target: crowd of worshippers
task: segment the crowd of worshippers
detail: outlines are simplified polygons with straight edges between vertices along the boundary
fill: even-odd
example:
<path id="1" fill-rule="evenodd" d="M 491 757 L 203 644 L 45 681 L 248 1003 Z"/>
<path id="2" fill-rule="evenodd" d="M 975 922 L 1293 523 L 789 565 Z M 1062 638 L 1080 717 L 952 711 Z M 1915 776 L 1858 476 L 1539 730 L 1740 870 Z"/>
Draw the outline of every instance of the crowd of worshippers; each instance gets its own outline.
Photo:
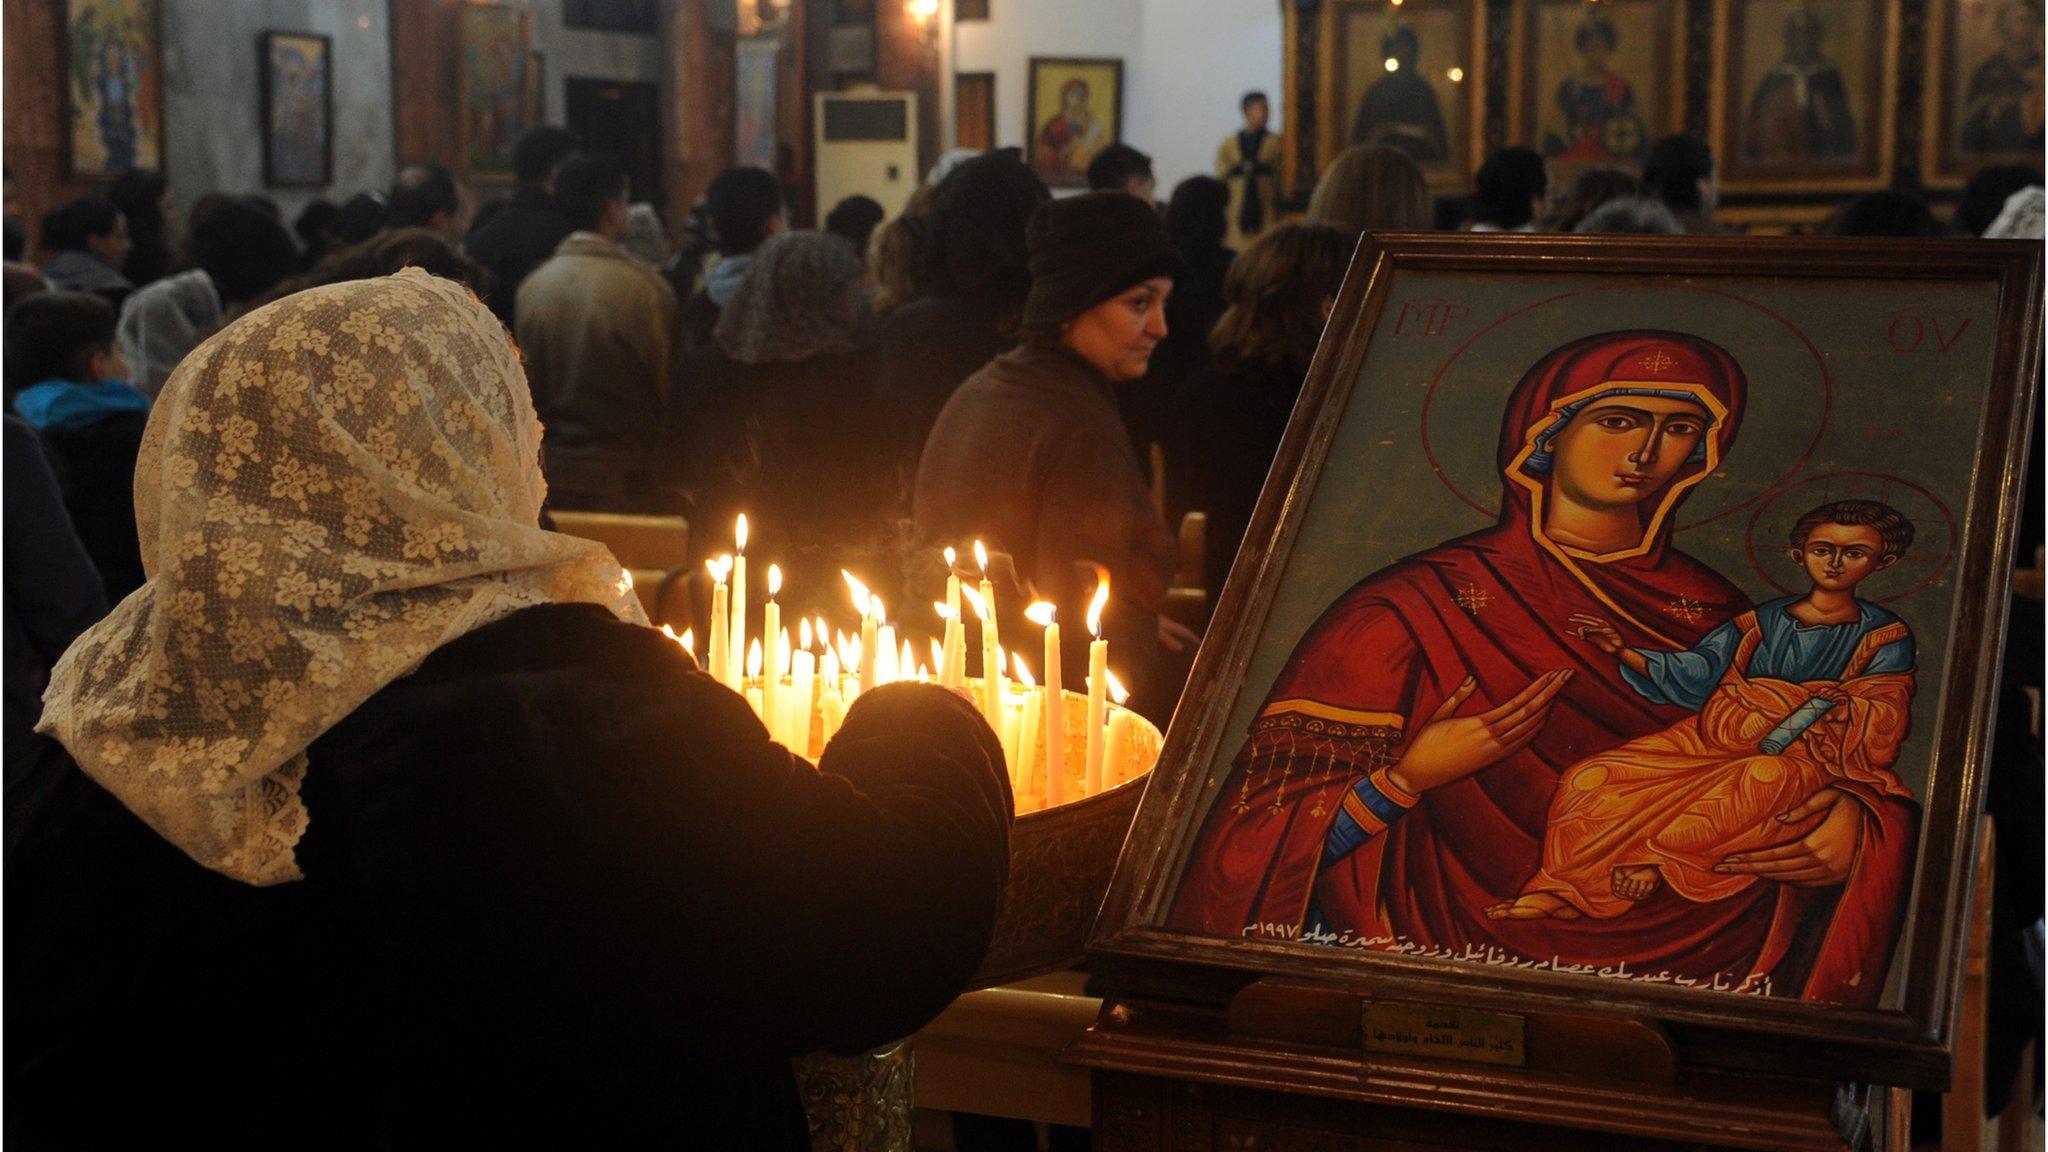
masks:
<path id="1" fill-rule="evenodd" d="M 8 884 L 11 909 L 37 928 L 10 963 L 10 1080 L 30 1117 L 93 1145 L 149 1136 L 221 1082 L 238 1085 L 235 1115 L 196 1122 L 216 1144 L 253 1146 L 295 1129 L 373 1145 L 434 1130 L 505 1142 L 696 1130 L 709 1146 L 804 1145 L 786 1057 L 821 1047 L 853 1052 L 916 1029 L 964 986 L 994 930 L 1011 802 L 991 733 L 956 696 L 910 683 L 863 694 L 817 773 L 793 768 L 734 697 L 649 629 L 603 549 L 541 530 L 550 509 L 674 514 L 693 524 L 691 566 L 730 547 L 724 529 L 743 510 L 795 589 L 834 597 L 842 567 L 909 603 L 928 601 L 941 546 L 984 539 L 1008 559 L 1008 580 L 1076 616 L 1104 572 L 1115 590 L 1107 623 L 1140 709 L 1164 721 L 1204 624 L 1163 613 L 1182 511 L 1209 515 L 1203 586 L 1221 588 L 1346 273 L 1385 231 L 1715 232 L 1716 166 L 1697 140 L 1661 140 L 1639 172 L 1591 170 L 1554 189 L 1537 154 L 1511 147 L 1487 158 L 1462 221 L 1444 221 L 1414 161 L 1390 148 L 1352 147 L 1331 162 L 1297 220 L 1258 219 L 1239 179 L 1188 178 L 1159 206 L 1149 158 L 1121 143 L 1095 157 L 1087 193 L 1057 200 L 1014 150 L 947 153 L 898 215 L 861 196 L 830 207 L 823 230 L 792 230 L 785 188 L 760 168 L 721 173 L 679 228 L 631 197 L 624 164 L 544 126 L 518 140 L 512 194 L 484 206 L 444 167 L 408 165 L 389 190 L 306 207 L 289 227 L 265 197 L 211 192 L 184 207 L 160 177 L 138 172 L 43 219 L 32 262 L 9 192 L 5 289 Z M 1914 197 L 1881 192 L 1844 205 L 1825 230 L 1842 235 L 2041 235 L 2041 172 L 1993 168 L 1971 181 L 1947 229 Z M 92 1103 L 108 1086 L 143 1086 L 117 1110 Z M 707 1042 L 732 1059 L 705 1073 Z"/>
<path id="2" fill-rule="evenodd" d="M 725 548 L 724 527 L 748 511 L 799 590 L 834 597 L 839 569 L 858 571 L 897 602 L 926 602 L 940 546 L 984 538 L 1003 555 L 1020 591 L 1079 606 L 1103 569 L 1114 585 L 1110 629 L 1136 674 L 1140 708 L 1162 719 L 1176 698 L 1195 633 L 1158 612 L 1179 561 L 1173 529 L 1188 510 L 1208 514 L 1200 580 L 1212 604 L 1236 552 L 1339 285 L 1362 233 L 1453 227 L 1498 232 L 1719 233 L 1715 159 L 1699 140 L 1677 135 L 1654 143 L 1639 171 L 1592 167 L 1555 186 L 1537 152 L 1505 147 L 1485 159 L 1468 199 L 1434 201 L 1415 162 L 1392 148 L 1353 146 L 1331 162 L 1296 221 L 1246 209 L 1247 181 L 1193 176 L 1157 205 L 1151 159 L 1123 142 L 1101 150 L 1087 170 L 1091 193 L 1057 201 L 1013 150 L 947 153 L 895 218 L 867 196 L 832 205 L 819 232 L 791 229 L 788 194 L 769 171 L 735 167 L 714 179 L 673 242 L 655 206 L 630 202 L 626 169 L 616 157 L 584 152 L 568 129 L 543 125 L 517 141 L 513 192 L 477 208 L 474 193 L 438 164 L 405 167 L 390 190 L 306 206 L 289 229 L 265 197 L 207 193 L 186 210 L 181 238 L 164 179 L 138 172 L 43 219 L 36 266 L 22 263 L 26 234 L 9 213 L 6 342 L 8 408 L 35 428 L 111 602 L 142 583 L 128 476 L 151 399 L 185 354 L 238 315 L 311 286 L 419 268 L 465 282 L 516 337 L 545 437 L 550 508 L 682 515 L 695 527 L 690 567 Z M 1983 235 L 2040 171 L 1990 168 L 1969 183 L 1947 227 L 1914 195 L 1881 191 L 1844 204 L 1820 230 L 1834 235 Z"/>

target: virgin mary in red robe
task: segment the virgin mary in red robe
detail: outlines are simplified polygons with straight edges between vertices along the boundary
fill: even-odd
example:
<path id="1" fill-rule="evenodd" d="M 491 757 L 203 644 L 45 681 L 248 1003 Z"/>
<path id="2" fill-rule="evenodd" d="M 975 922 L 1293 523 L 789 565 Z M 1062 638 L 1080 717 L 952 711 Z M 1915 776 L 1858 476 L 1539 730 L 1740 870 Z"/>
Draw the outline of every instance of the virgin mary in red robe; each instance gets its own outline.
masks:
<path id="1" fill-rule="evenodd" d="M 1914 801 L 1839 781 L 1861 826 L 1847 881 L 1818 888 L 1759 882 L 1726 899 L 1696 904 L 1663 889 L 1618 920 L 1488 919 L 1486 907 L 1514 897 L 1539 866 L 1546 815 L 1562 772 L 1585 757 L 1677 723 L 1685 712 L 1649 701 L 1622 682 L 1615 662 L 1572 634 L 1571 615 L 1588 612 L 1615 621 L 1632 647 L 1685 648 L 1751 603 L 1726 578 L 1669 544 L 1675 515 L 1691 491 L 1712 476 L 1733 447 L 1745 404 L 1746 380 L 1732 356 L 1709 340 L 1674 332 L 1631 329 L 1586 337 L 1550 352 L 1522 378 L 1508 402 L 1497 451 L 1504 492 L 1497 525 L 1406 558 L 1363 579 L 1330 606 L 1302 639 L 1267 696 L 1196 839 L 1167 920 L 1170 927 L 1209 935 L 1295 937 L 1498 962 L 1593 966 L 1613 973 L 1857 1005 L 1873 1004 L 1885 980 L 1912 873 L 1919 811 Z M 1661 489 L 1642 494 L 1636 546 L 1592 554 L 1546 535 L 1544 508 L 1554 498 L 1555 439 L 1587 406 L 1630 395 L 1689 401 L 1708 423 L 1694 450 Z M 1388 780 L 1414 735 L 1469 677 L 1476 687 L 1455 713 L 1465 717 L 1508 702 L 1540 676 L 1565 668 L 1573 672 L 1532 741 L 1464 777 L 1409 796 Z M 1788 841 L 1814 826 L 1787 825 Z"/>

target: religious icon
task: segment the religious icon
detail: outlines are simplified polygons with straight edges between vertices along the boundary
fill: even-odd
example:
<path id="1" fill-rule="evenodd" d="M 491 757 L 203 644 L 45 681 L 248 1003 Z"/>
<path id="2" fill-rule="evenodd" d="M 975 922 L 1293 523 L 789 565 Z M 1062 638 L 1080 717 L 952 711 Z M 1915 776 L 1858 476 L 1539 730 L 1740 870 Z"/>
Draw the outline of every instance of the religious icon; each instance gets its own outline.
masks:
<path id="1" fill-rule="evenodd" d="M 1414 27 L 1399 23 L 1381 38 L 1380 48 L 1386 71 L 1366 89 L 1352 122 L 1351 143 L 1389 146 L 1407 154 L 1418 162 L 1441 162 L 1449 157 L 1448 133 L 1436 93 L 1419 71 L 1420 42 Z"/>
<path id="2" fill-rule="evenodd" d="M 1118 59 L 1031 58 L 1027 105 L 1031 116 L 1028 135 L 1031 164 L 1048 186 L 1084 186 L 1088 164 L 1105 148 L 1119 140 L 1123 65 Z"/>
<path id="3" fill-rule="evenodd" d="M 2043 11 L 2037 0 L 2008 0 L 1996 8 L 1997 51 L 1972 69 L 1964 91 L 1959 146 L 1964 153 L 1989 154 L 2020 152 L 2039 153 L 2043 145 Z"/>
<path id="4" fill-rule="evenodd" d="M 2034 305 L 2000 283 L 2026 283 L 2039 251 L 2012 245 L 1940 283 L 1899 275 L 1933 255 L 1923 248 L 1851 253 L 1840 245 L 1642 240 L 1617 256 L 1569 256 L 1564 242 L 1392 238 L 1371 277 L 1348 282 L 1261 506 L 1209 637 L 1104 912 L 1094 950 L 1327 979 L 1370 973 L 1376 995 L 1405 974 L 1441 990 L 1461 969 L 1495 987 L 1529 972 L 1602 981 L 1601 998 L 1669 1020 L 1728 997 L 1802 1006 L 1817 1037 L 1841 1007 L 1891 1014 L 1898 1035 L 1938 1034 L 1929 981 L 1948 979 L 1936 935 L 1953 931 L 1949 871 L 1974 832 L 1979 776 L 1965 762 L 1994 694 L 1971 676 L 1995 623 L 1957 624 L 1959 605 L 2000 606 L 1998 539 L 2031 370 L 2004 342 Z"/>
<path id="5" fill-rule="evenodd" d="M 1321 5 L 1317 31 L 1330 45 L 1330 82 L 1318 86 L 1315 151 L 1322 166 L 1348 145 L 1376 145 L 1401 150 L 1417 162 L 1432 190 L 1449 194 L 1467 186 L 1479 162 L 1480 121 L 1484 103 L 1484 8 L 1455 0 L 1405 0 L 1398 6 L 1354 0 Z"/>
<path id="6" fill-rule="evenodd" d="M 1715 155 L 1721 160 L 1723 190 L 1742 191 L 1798 187 L 1846 192 L 1884 186 L 1890 177 L 1897 80 L 1894 62 L 1899 15 L 1896 0 L 1719 0 L 1713 126 Z"/>
<path id="7" fill-rule="evenodd" d="M 1823 54 L 1823 28 L 1818 18 L 1808 10 L 1795 9 L 1784 21 L 1784 55 L 1761 80 L 1749 102 L 1744 138 L 1746 154 L 1751 158 L 1771 160 L 1854 156 L 1858 129 L 1845 82 L 1837 65 Z"/>
<path id="8" fill-rule="evenodd" d="M 1526 0 L 1519 19 L 1530 30 L 1524 44 L 1522 99 L 1511 104 L 1509 138 L 1531 139 L 1553 166 L 1553 183 L 1567 184 L 1577 169 L 1590 166 L 1628 167 L 1639 164 L 1648 142 L 1670 129 L 1675 111 L 1672 77 L 1682 75 L 1677 32 L 1683 20 L 1671 0 L 1611 0 L 1592 7 L 1579 0 Z M 1525 127 L 1524 114 L 1534 122 Z"/>
<path id="9" fill-rule="evenodd" d="M 266 33 L 259 37 L 264 80 L 265 182 L 275 187 L 324 187 L 331 182 L 331 40 L 321 35 L 296 33 Z"/>
<path id="10" fill-rule="evenodd" d="M 163 164 L 160 33 L 157 0 L 65 0 L 65 29 L 68 65 L 69 128 L 67 139 L 70 174 L 77 179 L 111 178 L 134 168 L 160 169 Z"/>
<path id="11" fill-rule="evenodd" d="M 511 149 L 527 125 L 529 102 L 527 71 L 530 64 L 529 15 L 525 10 L 497 4 L 471 4 L 461 7 L 462 97 L 458 123 L 461 131 L 463 170 L 472 179 L 511 179 Z"/>

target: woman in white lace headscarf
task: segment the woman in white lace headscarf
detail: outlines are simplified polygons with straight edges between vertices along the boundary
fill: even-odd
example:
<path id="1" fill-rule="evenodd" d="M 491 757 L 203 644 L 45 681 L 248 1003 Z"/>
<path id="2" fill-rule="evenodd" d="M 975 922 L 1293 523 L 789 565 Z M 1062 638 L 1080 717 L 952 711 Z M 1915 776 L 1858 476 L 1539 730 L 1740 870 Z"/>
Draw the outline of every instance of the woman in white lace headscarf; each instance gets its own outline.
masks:
<path id="1" fill-rule="evenodd" d="M 308 290 L 248 314 L 187 356 L 156 401 L 135 480 L 146 583 L 58 661 L 42 722 L 85 771 L 54 755 L 8 786 L 7 1133 L 34 1147 L 577 1147 L 808 1148 L 789 1058 L 808 1050 L 859 1051 L 918 1030 L 965 986 L 990 942 L 1006 869 L 1010 803 L 999 746 L 970 704 L 930 685 L 890 685 L 863 694 L 815 768 L 772 742 L 739 695 L 701 674 L 677 643 L 645 627 L 619 567 L 601 546 L 539 529 L 541 432 L 506 331 L 461 286 L 413 271 Z"/>
<path id="2" fill-rule="evenodd" d="M 644 621 L 621 568 L 601 545 L 541 530 L 540 426 L 505 331 L 459 285 L 411 269 L 394 277 L 318 289 L 287 298 L 206 343 L 180 366 L 153 411 L 137 462 L 136 514 L 148 583 L 81 639 L 54 670 L 41 721 L 92 777 L 202 865 L 257 885 L 298 878 L 292 851 L 307 821 L 297 795 L 308 746 L 337 721 L 449 640 L 522 608 L 546 602 L 592 602 Z"/>

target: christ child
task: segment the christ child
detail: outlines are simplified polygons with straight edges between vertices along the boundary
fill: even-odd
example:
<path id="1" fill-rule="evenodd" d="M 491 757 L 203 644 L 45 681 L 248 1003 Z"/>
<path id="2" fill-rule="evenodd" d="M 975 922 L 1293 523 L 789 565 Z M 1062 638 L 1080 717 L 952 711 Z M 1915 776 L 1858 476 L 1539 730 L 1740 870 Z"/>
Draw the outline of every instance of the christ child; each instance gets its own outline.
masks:
<path id="1" fill-rule="evenodd" d="M 1694 710 L 1694 717 L 1578 762 L 1563 774 L 1549 810 L 1541 867 L 1517 898 L 1486 909 L 1494 919 L 1616 917 L 1664 887 L 1695 903 L 1723 899 L 1756 882 L 1757 877 L 1727 870 L 1729 855 L 1763 850 L 1811 831 L 1828 805 L 1812 802 L 1831 787 L 1912 798 L 1891 768 L 1908 733 L 1915 649 L 1906 623 L 1855 593 L 1864 580 L 1895 565 L 1911 545 L 1914 529 L 1907 517 L 1879 501 L 1843 499 L 1800 516 L 1791 532 L 1789 554 L 1812 582 L 1807 594 L 1768 601 L 1725 622 L 1687 651 L 1630 649 L 1613 623 L 1594 615 L 1572 615 L 1573 633 L 1619 660 L 1622 679 L 1648 700 Z"/>

